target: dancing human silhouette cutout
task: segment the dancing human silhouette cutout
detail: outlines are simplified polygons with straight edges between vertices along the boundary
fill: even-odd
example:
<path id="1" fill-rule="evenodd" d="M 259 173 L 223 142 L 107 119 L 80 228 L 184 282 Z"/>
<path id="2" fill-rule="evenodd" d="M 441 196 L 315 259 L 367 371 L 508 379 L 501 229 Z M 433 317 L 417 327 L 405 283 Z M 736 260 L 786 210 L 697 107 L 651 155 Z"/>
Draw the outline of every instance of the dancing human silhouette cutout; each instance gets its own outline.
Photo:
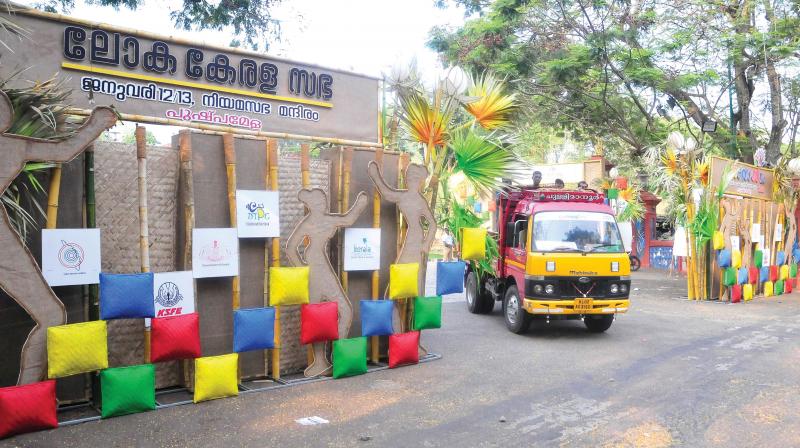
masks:
<path id="1" fill-rule="evenodd" d="M 34 326 L 22 347 L 18 384 L 29 384 L 43 379 L 46 371 L 46 331 L 48 327 L 66 323 L 65 307 L 46 282 L 34 258 L 11 225 L 5 207 L 0 207 L 0 245 L 4 254 L 0 259 L 0 287 L 34 319 Z M 53 141 L 23 137 L 5 133 L 12 126 L 14 113 L 12 104 L 6 94 L 0 91 L 0 173 L 0 193 L 4 192 L 22 171 L 27 162 L 38 161 L 65 163 L 76 157 L 104 131 L 115 124 L 117 117 L 112 108 L 98 107 L 72 137 L 61 141 Z"/>
<path id="2" fill-rule="evenodd" d="M 297 225 L 288 239 L 286 248 L 289 261 L 293 266 L 309 266 L 310 273 L 309 290 L 309 303 L 334 302 L 338 303 L 339 323 L 339 337 L 344 339 L 348 336 L 353 317 L 353 307 L 328 257 L 328 244 L 340 227 L 351 226 L 367 206 L 367 195 L 363 192 L 359 193 L 353 206 L 343 214 L 330 213 L 328 197 L 325 191 L 318 188 L 300 190 L 297 198 L 307 206 L 307 213 Z M 325 355 L 326 344 L 322 343 L 313 343 L 314 359 L 304 372 L 307 378 L 322 375 L 330 370 L 331 365 Z"/>

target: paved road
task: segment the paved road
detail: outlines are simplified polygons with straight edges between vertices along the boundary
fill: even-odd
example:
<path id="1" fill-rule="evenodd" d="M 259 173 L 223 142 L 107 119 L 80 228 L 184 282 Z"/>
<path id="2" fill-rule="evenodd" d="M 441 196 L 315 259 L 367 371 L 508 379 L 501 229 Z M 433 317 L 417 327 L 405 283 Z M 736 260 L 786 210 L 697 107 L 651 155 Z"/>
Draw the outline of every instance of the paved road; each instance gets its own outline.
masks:
<path id="1" fill-rule="evenodd" d="M 444 329 L 425 333 L 424 343 L 444 357 L 439 361 L 342 380 L 322 382 L 113 419 L 27 435 L 0 443 L 4 446 L 76 446 L 351 447 L 443 447 L 502 446 L 779 447 L 800 446 L 800 295 L 764 299 L 743 305 L 690 302 L 678 299 L 681 284 L 660 274 L 642 273 L 635 275 L 632 311 L 618 319 L 605 335 L 589 335 L 578 321 L 535 326 L 529 334 L 518 336 L 505 330 L 498 306 L 490 316 L 471 316 L 463 303 L 450 302 L 444 305 Z M 331 423 L 300 427 L 294 419 L 319 415 Z"/>

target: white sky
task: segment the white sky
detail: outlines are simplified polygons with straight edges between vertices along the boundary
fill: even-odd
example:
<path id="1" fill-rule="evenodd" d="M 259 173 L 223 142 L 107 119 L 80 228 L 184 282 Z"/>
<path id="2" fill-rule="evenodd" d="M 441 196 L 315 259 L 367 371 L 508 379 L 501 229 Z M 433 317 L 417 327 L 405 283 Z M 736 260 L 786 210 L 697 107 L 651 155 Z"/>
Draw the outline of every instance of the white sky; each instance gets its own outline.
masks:
<path id="1" fill-rule="evenodd" d="M 464 22 L 463 9 L 453 7 L 443 10 L 436 8 L 433 0 L 285 0 L 272 12 L 273 18 L 281 21 L 281 41 L 272 43 L 267 54 L 328 67 L 343 69 L 378 77 L 388 72 L 393 65 L 406 65 L 415 58 L 420 72 L 434 80 L 441 67 L 435 53 L 428 49 L 425 44 L 430 29 L 437 25 L 458 25 Z M 228 46 L 234 36 L 229 31 L 186 31 L 176 29 L 169 16 L 169 10 L 179 7 L 180 0 L 145 0 L 144 6 L 135 11 L 83 4 L 82 0 L 76 0 L 76 7 L 68 14 L 80 18 L 167 35 Z M 162 144 L 168 144 L 175 128 L 149 126 Z M 19 3 L 32 5 L 36 0 L 15 0 Z M 122 133 L 127 131 L 118 126 L 114 130 Z"/>

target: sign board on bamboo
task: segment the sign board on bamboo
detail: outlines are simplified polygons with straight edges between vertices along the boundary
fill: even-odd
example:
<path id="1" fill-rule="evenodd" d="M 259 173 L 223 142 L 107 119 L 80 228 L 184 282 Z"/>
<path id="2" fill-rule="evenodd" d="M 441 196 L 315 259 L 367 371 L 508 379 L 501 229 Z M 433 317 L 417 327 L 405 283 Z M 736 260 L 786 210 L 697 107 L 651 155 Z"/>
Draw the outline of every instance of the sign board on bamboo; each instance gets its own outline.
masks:
<path id="1" fill-rule="evenodd" d="M 100 229 L 43 229 L 42 234 L 42 272 L 47 283 L 52 286 L 99 284 L 99 275 L 101 268 Z"/>
<path id="2" fill-rule="evenodd" d="M 345 271 L 353 271 L 376 270 L 380 270 L 380 253 L 381 233 L 379 228 L 345 228 L 344 253 L 344 267 Z"/>
<path id="3" fill-rule="evenodd" d="M 718 186 L 726 170 L 733 176 L 724 193 L 765 200 L 772 200 L 774 174 L 773 170 L 717 157 L 712 157 L 710 168 L 710 185 L 714 187 Z"/>
<path id="4" fill-rule="evenodd" d="M 279 210 L 279 195 L 277 191 L 255 190 L 236 190 L 237 219 L 238 237 L 243 238 L 255 238 L 280 237 Z"/>
<path id="5" fill-rule="evenodd" d="M 112 105 L 122 113 L 237 128 L 371 142 L 377 142 L 379 91 L 378 79 L 343 71 L 271 57 L 246 50 L 205 45 L 202 41 L 191 42 L 98 23 L 21 8 L 11 18 L 5 8 L 0 8 L 0 19 L 8 18 L 30 33 L 23 39 L 13 39 L 13 51 L 3 51 L 0 79 L 6 79 L 23 68 L 26 72 L 16 83 L 49 80 L 55 73 L 68 82 L 64 87 L 74 90 L 69 103 L 76 107 L 90 108 L 96 105 Z M 19 87 L 13 81 L 7 87 Z"/>
<path id="6" fill-rule="evenodd" d="M 236 228 L 195 228 L 193 232 L 193 242 L 192 246 L 193 258 L 193 277 L 197 278 L 239 276 L 238 234 Z"/>
<path id="7" fill-rule="evenodd" d="M 177 271 L 173 272 L 168 272 L 154 273 L 154 288 L 153 293 L 156 317 L 167 317 L 193 313 L 195 309 L 195 304 L 194 281 L 192 271 Z M 150 319 L 145 319 L 145 323 L 148 328 Z"/>

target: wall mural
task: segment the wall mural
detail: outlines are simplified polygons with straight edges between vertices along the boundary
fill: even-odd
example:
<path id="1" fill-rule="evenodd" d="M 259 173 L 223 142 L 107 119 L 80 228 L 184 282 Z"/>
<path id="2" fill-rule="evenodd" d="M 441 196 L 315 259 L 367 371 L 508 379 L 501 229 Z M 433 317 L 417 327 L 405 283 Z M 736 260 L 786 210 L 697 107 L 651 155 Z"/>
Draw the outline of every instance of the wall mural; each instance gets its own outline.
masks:
<path id="1" fill-rule="evenodd" d="M 336 234 L 339 228 L 353 225 L 368 204 L 367 195 L 363 192 L 359 193 L 353 206 L 343 214 L 330 213 L 328 196 L 324 190 L 318 188 L 301 190 L 298 194 L 298 198 L 307 208 L 307 213 L 297 225 L 288 239 L 286 248 L 289 261 L 293 266 L 309 266 L 310 271 L 309 292 L 310 303 L 333 302 L 338 303 L 339 321 L 339 337 L 344 339 L 348 336 L 353 317 L 353 307 L 328 256 L 328 243 Z M 319 376 L 329 371 L 331 364 L 325 356 L 326 343 L 313 343 L 314 357 L 313 361 L 305 371 L 307 377 Z"/>
<path id="2" fill-rule="evenodd" d="M 40 380 L 45 376 L 46 344 L 46 327 L 64 324 L 67 320 L 64 306 L 47 284 L 35 260 L 11 226 L 5 208 L 0 207 L 0 243 L 4 256 L 0 258 L 0 287 L 29 314 L 35 323 L 22 348 L 18 384 L 29 384 Z M 12 104 L 6 95 L 0 91 L 0 144 L 3 154 L 0 164 L 0 192 L 4 192 L 22 171 L 26 162 L 37 161 L 64 163 L 76 157 L 104 131 L 116 123 L 117 117 L 112 109 L 105 107 L 96 108 L 91 115 L 70 139 L 59 141 L 50 141 L 20 137 L 4 133 L 11 127 L 14 114 Z"/>

